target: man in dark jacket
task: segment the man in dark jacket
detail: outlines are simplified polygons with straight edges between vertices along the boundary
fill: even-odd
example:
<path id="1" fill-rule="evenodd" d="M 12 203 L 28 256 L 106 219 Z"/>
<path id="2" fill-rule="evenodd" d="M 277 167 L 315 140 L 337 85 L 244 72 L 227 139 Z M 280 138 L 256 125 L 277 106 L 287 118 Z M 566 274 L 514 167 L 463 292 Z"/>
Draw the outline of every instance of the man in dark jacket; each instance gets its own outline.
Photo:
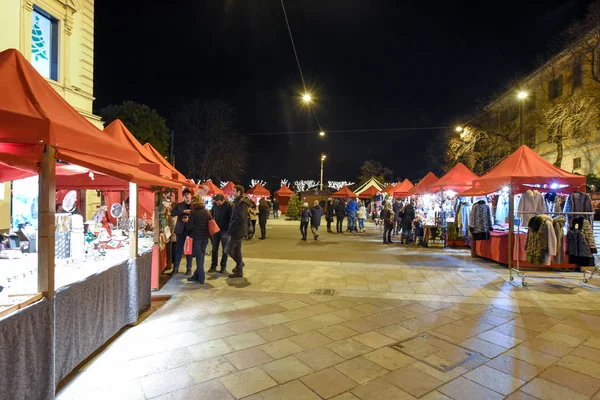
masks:
<path id="1" fill-rule="evenodd" d="M 274 198 L 272 205 L 273 207 L 274 218 L 277 219 L 279 215 L 279 202 L 277 198 Z"/>
<path id="2" fill-rule="evenodd" d="M 317 200 L 315 200 L 314 205 L 311 209 L 311 231 L 315 240 L 318 240 L 319 234 L 319 229 L 323 213 L 323 209 Z"/>
<path id="3" fill-rule="evenodd" d="M 242 254 L 242 238 L 248 235 L 248 227 L 249 207 L 253 205 L 251 200 L 244 196 L 244 187 L 240 185 L 235 185 L 235 198 L 233 204 L 233 208 L 229 228 L 229 242 L 226 249 L 227 254 L 236 262 L 236 266 L 233 270 L 233 273 L 228 275 L 229 278 L 234 278 L 243 277 L 243 269 L 244 265 Z"/>
<path id="4" fill-rule="evenodd" d="M 412 229 L 412 223 L 415 218 L 415 210 L 412 201 L 406 205 L 403 210 L 403 214 L 401 222 L 402 232 L 401 244 L 408 244 L 410 237 L 409 233 Z"/>
<path id="5" fill-rule="evenodd" d="M 332 228 L 331 230 L 331 225 L 334 220 L 335 212 L 333 201 L 330 198 L 327 202 L 326 214 L 327 228 L 327 232 L 329 233 L 333 233 Z"/>
<path id="6" fill-rule="evenodd" d="M 191 209 L 192 192 L 187 188 L 182 191 L 183 201 L 175 206 L 171 211 L 170 215 L 173 217 L 177 217 L 177 222 L 175 226 L 176 241 L 174 267 L 171 276 L 175 276 L 178 272 L 183 253 L 186 237 L 185 231 Z M 192 263 L 193 259 L 192 255 L 186 255 L 186 275 L 191 275 Z"/>
<path id="7" fill-rule="evenodd" d="M 343 222 L 346 212 L 346 207 L 344 202 L 342 199 L 338 199 L 336 204 L 335 207 L 336 222 L 337 233 L 343 233 Z"/>
<path id="8" fill-rule="evenodd" d="M 198 195 L 192 199 L 192 211 L 189 216 L 186 226 L 186 235 L 192 238 L 193 254 L 196 258 L 196 269 L 192 277 L 186 279 L 191 282 L 205 283 L 205 276 L 204 265 L 206 250 L 209 238 L 208 221 L 212 218 L 208 210 L 206 210 L 203 199 Z"/>
<path id="9" fill-rule="evenodd" d="M 218 262 L 219 244 L 222 248 L 222 255 L 220 265 L 220 273 L 224 274 L 226 271 L 228 256 L 226 252 L 227 244 L 229 240 L 229 236 L 228 231 L 232 213 L 232 206 L 230 202 L 228 202 L 222 194 L 217 194 L 213 197 L 214 203 L 212 210 L 212 216 L 219 227 L 220 231 L 211 237 L 212 243 L 212 257 L 211 266 L 208 272 L 216 272 Z"/>

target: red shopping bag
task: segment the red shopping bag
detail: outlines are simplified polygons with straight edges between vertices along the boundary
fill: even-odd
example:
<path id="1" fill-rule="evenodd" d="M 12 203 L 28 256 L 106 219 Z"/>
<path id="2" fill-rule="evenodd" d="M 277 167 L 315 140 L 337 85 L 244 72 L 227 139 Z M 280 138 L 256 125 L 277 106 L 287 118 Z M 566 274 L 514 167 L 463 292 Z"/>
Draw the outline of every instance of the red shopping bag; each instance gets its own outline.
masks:
<path id="1" fill-rule="evenodd" d="M 192 238 L 188 236 L 185 241 L 184 248 L 184 255 L 192 255 L 193 251 L 193 240 Z"/>
<path id="2" fill-rule="evenodd" d="M 211 236 L 221 231 L 218 225 L 214 219 L 210 219 L 208 222 L 208 228 L 210 237 Z"/>

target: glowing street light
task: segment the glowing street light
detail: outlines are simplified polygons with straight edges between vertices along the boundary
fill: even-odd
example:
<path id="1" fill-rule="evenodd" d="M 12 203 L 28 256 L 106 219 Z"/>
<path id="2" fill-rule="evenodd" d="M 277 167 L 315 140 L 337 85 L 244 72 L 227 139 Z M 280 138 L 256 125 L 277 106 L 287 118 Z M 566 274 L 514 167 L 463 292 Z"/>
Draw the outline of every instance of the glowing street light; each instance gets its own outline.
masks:
<path id="1" fill-rule="evenodd" d="M 323 176 L 324 162 L 327 157 L 325 154 L 321 154 L 321 160 L 320 179 L 320 191 L 323 191 Z"/>
<path id="2" fill-rule="evenodd" d="M 517 98 L 520 100 L 522 100 L 528 97 L 528 93 L 525 91 L 519 91 L 517 95 Z"/>
<path id="3" fill-rule="evenodd" d="M 309 93 L 305 93 L 302 97 L 303 101 L 306 103 L 310 103 L 312 99 L 312 97 Z"/>
<path id="4" fill-rule="evenodd" d="M 455 131 L 460 133 L 461 132 L 462 132 L 464 128 L 461 126 L 457 126 L 455 129 Z"/>
<path id="5" fill-rule="evenodd" d="M 325 136 L 325 132 L 324 131 L 320 131 L 319 134 L 321 137 Z"/>

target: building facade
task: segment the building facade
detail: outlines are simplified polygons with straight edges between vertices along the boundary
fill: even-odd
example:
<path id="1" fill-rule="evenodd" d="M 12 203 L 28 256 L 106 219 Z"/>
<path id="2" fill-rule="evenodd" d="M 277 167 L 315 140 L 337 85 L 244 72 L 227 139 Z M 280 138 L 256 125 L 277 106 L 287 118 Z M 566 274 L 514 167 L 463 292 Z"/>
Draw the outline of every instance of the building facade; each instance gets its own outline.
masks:
<path id="1" fill-rule="evenodd" d="M 527 144 L 547 160 L 554 163 L 561 158 L 561 168 L 574 173 L 584 174 L 594 173 L 600 176 L 600 26 L 552 58 L 531 74 L 513 85 L 511 89 L 485 107 L 489 119 L 503 132 L 512 131 L 516 140 L 523 144 Z M 557 141 L 563 145 L 557 146 Z"/>
<path id="2" fill-rule="evenodd" d="M 0 51 L 10 48 L 18 49 L 41 75 L 45 77 L 54 89 L 85 117 L 102 130 L 103 126 L 99 117 L 93 114 L 94 34 L 94 0 L 0 0 Z"/>

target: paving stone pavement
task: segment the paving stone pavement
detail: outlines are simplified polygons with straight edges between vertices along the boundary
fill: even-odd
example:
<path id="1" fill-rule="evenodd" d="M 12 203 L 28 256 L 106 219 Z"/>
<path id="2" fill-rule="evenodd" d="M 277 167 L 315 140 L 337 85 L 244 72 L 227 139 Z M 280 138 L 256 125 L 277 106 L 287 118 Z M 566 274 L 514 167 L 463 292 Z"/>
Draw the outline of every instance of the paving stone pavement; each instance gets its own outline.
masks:
<path id="1" fill-rule="evenodd" d="M 248 258 L 245 279 L 228 280 L 220 276 L 204 285 L 185 284 L 183 276 L 171 279 L 157 294 L 150 310 L 139 324 L 123 331 L 61 385 L 59 400 L 74 399 L 332 399 L 341 400 L 360 399 L 600 399 L 600 291 L 597 278 L 584 285 L 579 273 L 546 271 L 527 274 L 530 286 L 523 288 L 517 281 L 509 282 L 506 267 L 470 259 L 464 250 L 427 250 L 417 263 L 403 261 L 402 255 L 416 250 L 399 248 L 395 264 Z M 438 254 L 454 256 L 454 265 L 428 265 L 425 260 Z M 309 292 L 319 288 L 335 289 L 334 296 L 313 295 Z"/>

